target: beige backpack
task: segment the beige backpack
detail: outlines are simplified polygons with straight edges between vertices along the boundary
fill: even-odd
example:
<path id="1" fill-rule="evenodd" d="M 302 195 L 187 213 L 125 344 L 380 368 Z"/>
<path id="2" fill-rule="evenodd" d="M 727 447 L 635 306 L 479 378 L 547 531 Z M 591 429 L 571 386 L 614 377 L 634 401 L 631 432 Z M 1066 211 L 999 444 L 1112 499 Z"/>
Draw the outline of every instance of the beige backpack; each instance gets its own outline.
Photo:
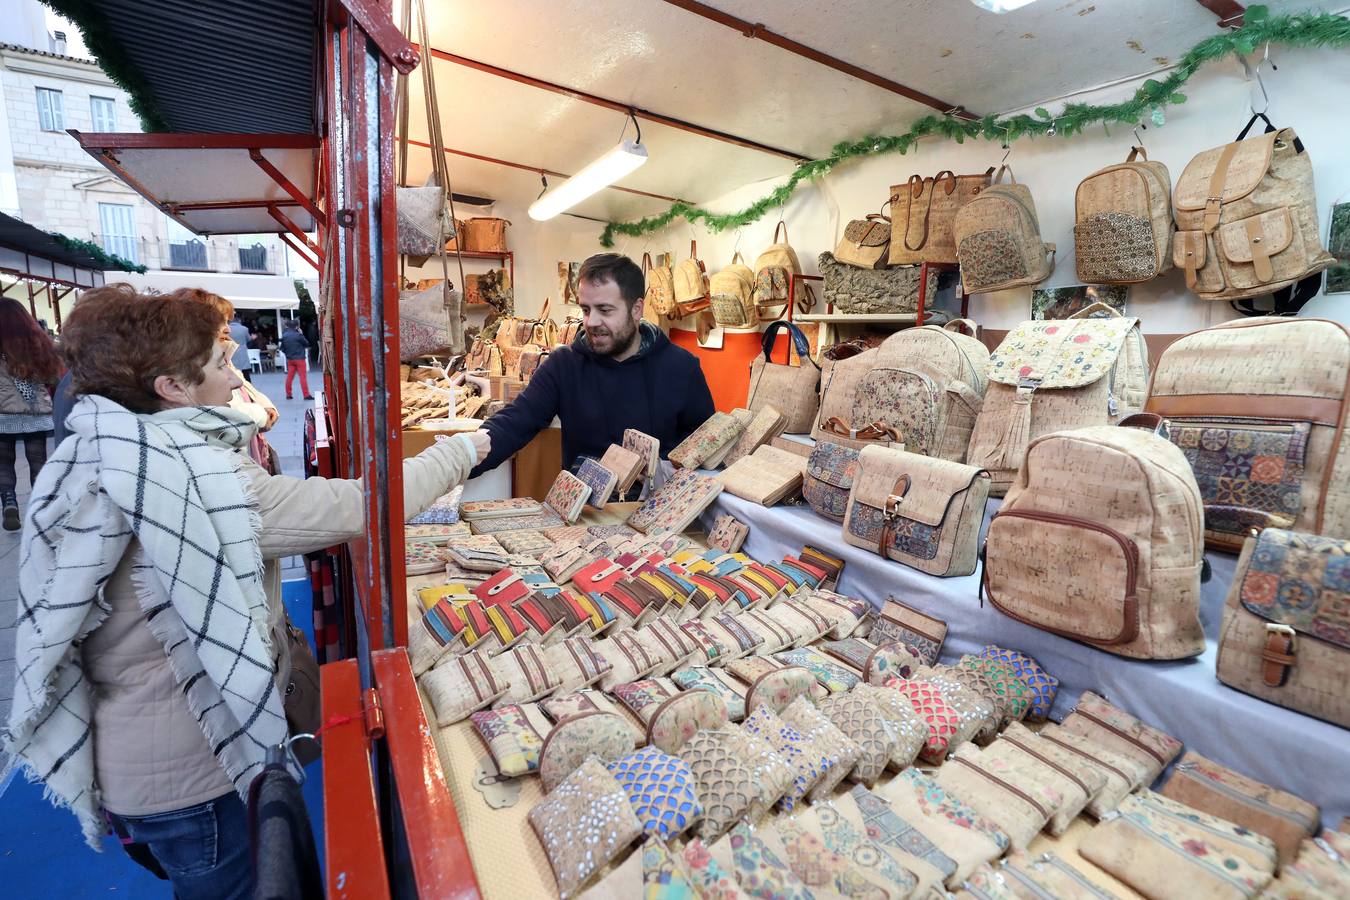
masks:
<path id="1" fill-rule="evenodd" d="M 708 308 L 710 304 L 708 279 L 705 266 L 697 256 L 696 241 L 691 241 L 690 257 L 678 263 L 674 271 L 674 292 L 675 308 L 674 317 L 682 318 Z"/>
<path id="2" fill-rule="evenodd" d="M 676 310 L 673 275 L 670 266 L 653 266 L 650 254 L 643 252 L 642 267 L 646 285 L 644 311 L 668 317 L 674 316 Z"/>
<path id="3" fill-rule="evenodd" d="M 732 327 L 753 327 L 759 318 L 753 301 L 754 273 L 744 262 L 739 252 L 735 252 L 731 263 L 710 277 L 709 290 L 712 315 L 718 325 Z"/>
<path id="4" fill-rule="evenodd" d="M 1013 481 L 1031 441 L 1043 434 L 1079 427 L 1114 424 L 1142 407 L 1147 384 L 1148 355 L 1137 318 L 1124 318 L 1104 304 L 1095 303 L 1066 320 L 1039 320 L 1024 322 L 1012 330 L 990 357 L 989 386 L 970 440 L 967 463 L 989 470 L 993 479 L 992 496 L 1001 496 Z M 1111 313 L 1107 318 L 1088 318 L 1100 310 Z"/>
<path id="5" fill-rule="evenodd" d="M 1173 198 L 1177 228 L 1173 251 L 1175 265 L 1185 270 L 1187 287 L 1202 299 L 1233 300 L 1274 292 L 1328 267 L 1335 259 L 1321 246 L 1312 164 L 1293 128 L 1274 130 L 1245 141 L 1246 128 L 1236 142 L 1202 152 L 1187 165 L 1177 183 Z"/>
<path id="6" fill-rule="evenodd" d="M 1274 527 L 1350 539 L 1350 442 L 1346 438 L 1350 382 L 1350 331 L 1335 322 L 1312 318 L 1267 317 L 1233 321 L 1188 335 L 1170 345 L 1160 357 L 1144 409 L 1168 419 L 1170 439 L 1178 445 L 1195 470 L 1205 506 L 1206 539 L 1212 547 L 1238 552 L 1250 530 Z"/>
<path id="7" fill-rule="evenodd" d="M 1133 147 L 1124 163 L 1106 167 L 1085 178 L 1078 186 L 1075 196 L 1074 248 L 1078 280 L 1091 284 L 1127 284 L 1145 282 L 1172 269 L 1171 249 L 1173 226 L 1171 211 L 1171 179 L 1165 164 L 1148 160 L 1143 147 Z"/>
<path id="8" fill-rule="evenodd" d="M 800 275 L 802 271 L 797 255 L 789 243 L 786 222 L 780 221 L 774 231 L 774 243 L 757 257 L 755 265 L 755 284 L 752 296 L 760 319 L 770 320 L 779 318 L 786 313 L 788 304 L 793 298 L 789 297 L 790 275 Z M 808 313 L 814 305 L 814 295 L 809 286 L 804 284 L 799 288 L 798 311 Z"/>
<path id="9" fill-rule="evenodd" d="M 1124 656 L 1148 659 L 1177 659 L 1202 653 L 1205 643 L 1199 616 L 1201 574 L 1203 562 L 1203 515 L 1197 482 L 1182 452 L 1152 430 L 1162 425 L 1156 416 L 1138 416 L 1149 428 L 1099 426 L 1052 433 L 1031 441 L 1017 478 L 988 527 L 982 585 L 993 605 L 1015 620 Z"/>
<path id="10" fill-rule="evenodd" d="M 956 212 L 954 231 L 964 290 L 967 294 L 997 291 L 1013 287 L 1037 284 L 1049 276 L 1054 268 L 1055 244 L 1042 242 L 1033 198 L 1029 189 L 1013 180 L 1011 169 L 1007 165 L 1000 167 L 990 186 L 981 191 Z M 1009 174 L 1010 184 L 1001 183 L 1005 171 Z"/>
<path id="11" fill-rule="evenodd" d="M 953 329 L 974 324 L 960 320 L 943 325 L 904 329 L 889 337 L 877 348 L 834 363 L 823 378 L 820 411 L 811 433 L 814 438 L 853 447 L 902 442 L 908 452 L 964 463 L 971 432 L 983 400 L 990 355 L 982 342 Z"/>

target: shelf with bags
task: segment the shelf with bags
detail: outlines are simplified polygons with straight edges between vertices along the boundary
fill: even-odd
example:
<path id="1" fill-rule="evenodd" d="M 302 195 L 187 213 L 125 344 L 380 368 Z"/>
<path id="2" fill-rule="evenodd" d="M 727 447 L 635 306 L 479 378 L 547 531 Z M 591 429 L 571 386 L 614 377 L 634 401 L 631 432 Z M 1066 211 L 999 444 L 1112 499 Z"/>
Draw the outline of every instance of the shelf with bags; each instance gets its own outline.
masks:
<path id="1" fill-rule="evenodd" d="M 826 313 L 822 314 L 801 314 L 794 317 L 794 321 L 801 323 L 834 323 L 883 324 L 912 325 L 916 323 L 918 318 L 917 314 L 866 314 Z"/>
<path id="2" fill-rule="evenodd" d="M 919 288 L 916 309 L 914 313 L 835 313 L 833 304 L 827 303 L 826 312 L 790 315 L 789 320 L 804 323 L 859 324 L 883 324 L 903 326 L 914 326 L 927 318 L 929 300 L 927 287 L 929 270 L 959 272 L 958 267 L 952 264 L 926 262 L 919 265 Z M 823 281 L 821 276 L 790 274 L 789 294 L 795 297 L 796 281 Z M 957 294 L 960 301 L 961 318 L 968 318 L 969 296 L 962 291 L 958 281 Z"/>

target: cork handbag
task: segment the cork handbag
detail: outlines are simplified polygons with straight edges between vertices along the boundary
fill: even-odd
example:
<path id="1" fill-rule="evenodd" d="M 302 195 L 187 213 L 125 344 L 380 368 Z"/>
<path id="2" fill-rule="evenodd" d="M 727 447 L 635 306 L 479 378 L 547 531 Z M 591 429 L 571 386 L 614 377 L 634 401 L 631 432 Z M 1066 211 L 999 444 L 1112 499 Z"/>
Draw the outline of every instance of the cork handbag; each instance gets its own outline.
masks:
<path id="1" fill-rule="evenodd" d="M 906 183 L 892 186 L 890 190 L 890 206 L 893 225 L 888 257 L 889 265 L 913 265 L 925 262 L 951 264 L 957 263 L 957 248 L 954 236 L 954 226 L 957 212 L 990 185 L 994 171 L 992 167 L 982 174 L 956 176 L 948 169 L 933 177 L 912 175 Z"/>
<path id="2" fill-rule="evenodd" d="M 1170 346 L 1161 357 L 1144 408 L 1167 419 L 1169 436 L 1182 450 L 1195 471 L 1205 506 L 1206 541 L 1211 548 L 1238 552 L 1251 528 L 1278 528 L 1350 538 L 1350 441 L 1344 440 L 1350 402 L 1350 330 L 1337 323 L 1320 319 L 1267 317 L 1235 321 L 1187 335 Z"/>
<path id="3" fill-rule="evenodd" d="M 958 330 L 969 326 L 973 334 L 973 323 L 960 320 L 943 325 L 905 329 L 887 338 L 874 353 L 866 353 L 834 365 L 824 389 L 821 410 L 812 436 L 854 447 L 900 442 L 910 452 L 964 463 L 972 429 L 984 400 L 989 354 L 982 342 Z"/>
<path id="4" fill-rule="evenodd" d="M 496 217 L 474 217 L 467 220 L 464 226 L 464 236 L 465 250 L 472 252 L 480 252 L 503 253 L 507 251 L 506 238 L 506 227 L 512 224 L 507 220 Z"/>
<path id="5" fill-rule="evenodd" d="M 709 280 L 709 290 L 711 310 L 716 324 L 727 327 L 752 327 L 758 322 L 758 315 L 752 296 L 755 278 L 754 273 L 744 262 L 739 252 L 735 252 L 731 263 L 711 276 Z"/>
<path id="6" fill-rule="evenodd" d="M 1178 180 L 1173 198 L 1178 231 L 1173 246 L 1173 261 L 1184 270 L 1188 288 L 1202 299 L 1233 300 L 1271 293 L 1327 268 L 1335 259 L 1321 247 L 1312 162 L 1292 127 L 1277 130 L 1266 119 L 1267 134 L 1243 140 L 1256 120 L 1254 116 L 1235 142 L 1206 150 L 1190 161 Z"/>
<path id="7" fill-rule="evenodd" d="M 784 433 L 803 434 L 810 431 L 818 411 L 819 400 L 817 395 L 820 379 L 820 367 L 811 359 L 808 339 L 795 324 L 784 321 L 775 321 L 764 332 L 761 352 L 751 364 L 746 407 L 756 412 L 765 406 L 771 406 L 780 411 L 787 420 Z M 788 332 L 800 361 L 800 366 L 773 362 L 771 356 L 778 333 L 784 329 Z"/>
<path id="8" fill-rule="evenodd" d="M 1350 541 L 1270 528 L 1246 541 L 1225 605 L 1219 641 L 1217 678 L 1225 684 L 1265 700 L 1350 728 L 1350 631 L 1344 613 L 1350 606 L 1350 592 L 1345 573 L 1350 571 Z"/>
<path id="9" fill-rule="evenodd" d="M 964 291 L 969 294 L 1003 290 L 1014 287 L 1038 284 L 1053 272 L 1056 245 L 1042 241 L 1034 202 L 1029 188 L 1016 182 L 1006 164 L 998 170 L 992 184 L 958 211 L 953 228 Z M 1000 183 L 1006 170 L 1010 183 Z"/>
<path id="10" fill-rule="evenodd" d="M 835 312 L 849 314 L 916 314 L 924 271 L 916 267 L 876 268 L 862 268 L 848 263 L 834 254 L 827 252 L 818 256 L 818 267 L 823 279 L 823 293 L 825 301 Z M 939 270 L 931 269 L 926 272 L 926 298 L 933 298 L 937 295 Z M 926 321 L 932 318 L 932 310 L 925 313 Z"/>
<path id="11" fill-rule="evenodd" d="M 1199 616 L 1203 542 L 1200 491 L 1183 454 L 1165 438 L 1139 428 L 1099 426 L 1049 434 L 1032 442 L 1014 485 L 990 523 L 984 549 L 983 592 L 994 606 L 1011 618 L 1119 655 L 1147 659 L 1176 659 L 1201 654 L 1205 644 Z"/>
<path id="12" fill-rule="evenodd" d="M 675 309 L 673 317 L 682 318 L 707 309 L 710 305 L 709 292 L 709 283 L 705 265 L 697 256 L 696 241 L 691 241 L 690 257 L 679 262 L 674 269 L 673 276 Z"/>
<path id="13" fill-rule="evenodd" d="M 1078 280 L 1091 284 L 1128 284 L 1146 282 L 1172 269 L 1172 245 L 1171 180 L 1166 166 L 1160 162 L 1148 160 L 1144 147 L 1132 147 L 1125 162 L 1104 168 L 1090 175 L 1079 184 L 1075 196 L 1074 250 Z"/>
<path id="14" fill-rule="evenodd" d="M 860 453 L 858 471 L 852 487 L 843 528 L 844 538 L 848 543 L 937 576 L 969 575 L 976 569 L 978 532 L 982 521 L 989 484 L 988 472 L 965 465 L 882 447 L 867 447 Z"/>
<path id="15" fill-rule="evenodd" d="M 867 215 L 864 219 L 850 221 L 845 228 L 844 235 L 835 248 L 833 258 L 848 266 L 864 269 L 885 268 L 888 264 L 888 251 L 891 238 L 891 218 L 880 213 Z"/>
<path id="16" fill-rule="evenodd" d="M 1066 320 L 1037 320 L 1024 322 L 1012 330 L 990 357 L 989 386 L 970 436 L 969 450 L 965 462 L 990 470 L 993 482 L 991 495 L 1002 496 L 1013 481 L 1032 440 L 1046 433 L 1094 425 L 1115 424 L 1141 407 L 1147 387 L 1148 352 L 1136 318 L 1124 318 L 1104 304 L 1093 304 Z M 1110 312 L 1105 318 L 1088 318 L 1098 312 Z"/>
<path id="17" fill-rule="evenodd" d="M 676 311 L 673 272 L 669 266 L 653 266 L 650 254 L 644 251 L 642 263 L 645 285 L 644 310 L 664 316 L 674 316 Z"/>

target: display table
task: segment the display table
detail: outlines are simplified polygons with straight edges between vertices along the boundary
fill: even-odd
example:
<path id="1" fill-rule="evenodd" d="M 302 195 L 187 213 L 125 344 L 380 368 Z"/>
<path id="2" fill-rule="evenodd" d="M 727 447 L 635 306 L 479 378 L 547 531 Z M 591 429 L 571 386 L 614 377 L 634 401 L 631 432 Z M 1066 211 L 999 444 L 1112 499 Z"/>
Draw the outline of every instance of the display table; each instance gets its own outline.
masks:
<path id="1" fill-rule="evenodd" d="M 1084 689 L 1095 691 L 1145 721 L 1182 740 L 1187 748 L 1247 775 L 1319 804 L 1324 822 L 1333 825 L 1350 812 L 1350 731 L 1265 702 L 1222 685 L 1214 675 L 1223 605 L 1237 564 L 1235 555 L 1208 551 L 1213 578 L 1201 588 L 1201 618 L 1207 643 L 1204 655 L 1175 663 L 1125 659 L 1015 621 L 979 600 L 977 575 L 939 579 L 845 543 L 840 526 L 803 506 L 764 507 L 723 492 L 700 520 L 709 529 L 715 516 L 729 513 L 750 527 L 743 551 L 760 561 L 779 560 L 809 544 L 847 561 L 837 590 L 865 599 L 878 609 L 888 595 L 948 622 L 949 629 L 941 660 L 947 663 L 992 643 L 1026 652 L 1062 682 L 1051 718 L 1061 720 Z M 988 501 L 980 541 L 1001 500 Z"/>

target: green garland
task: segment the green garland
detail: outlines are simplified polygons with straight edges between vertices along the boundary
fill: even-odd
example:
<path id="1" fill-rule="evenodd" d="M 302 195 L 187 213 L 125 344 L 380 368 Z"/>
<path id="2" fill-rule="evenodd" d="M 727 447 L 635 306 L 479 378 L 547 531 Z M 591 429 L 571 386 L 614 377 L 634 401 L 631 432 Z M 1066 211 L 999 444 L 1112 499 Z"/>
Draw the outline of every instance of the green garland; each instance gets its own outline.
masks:
<path id="1" fill-rule="evenodd" d="M 50 236 L 56 240 L 62 247 L 72 252 L 86 255 L 92 258 L 106 270 L 117 270 L 144 274 L 147 270 L 146 266 L 134 263 L 117 255 L 108 253 L 97 244 L 92 242 L 70 237 L 56 232 L 49 232 Z"/>
<path id="2" fill-rule="evenodd" d="M 1230 56 L 1241 57 L 1268 43 L 1299 47 L 1350 47 L 1350 19 L 1332 14 L 1308 12 L 1271 17 L 1267 7 L 1254 5 L 1246 9 L 1242 27 L 1204 39 L 1189 50 L 1165 79 L 1147 79 L 1128 101 L 1098 106 L 1069 102 L 1057 116 L 1037 107 L 1032 115 L 1021 114 L 998 120 L 993 114 L 974 120 L 932 115 L 916 121 L 907 133 L 891 136 L 869 136 L 835 145 L 829 156 L 800 164 L 782 185 L 741 211 L 719 215 L 685 202 L 676 202 L 666 212 L 629 223 L 609 222 L 599 240 L 604 247 L 613 247 L 616 234 L 637 237 L 667 228 L 677 218 L 702 222 L 712 233 L 738 228 L 756 221 L 785 203 L 804 181 L 821 178 L 845 161 L 891 153 L 907 153 L 924 136 L 946 137 L 959 143 L 978 138 L 1006 143 L 1024 136 L 1073 136 L 1094 123 L 1136 125 L 1147 117 L 1156 125 L 1164 124 L 1164 108 L 1187 101 L 1179 89 L 1204 65 Z"/>
<path id="3" fill-rule="evenodd" d="M 172 128 L 155 101 L 152 92 L 136 66 L 127 54 L 125 45 L 117 40 L 103 10 L 97 0 L 41 0 L 45 5 L 74 24 L 81 34 L 86 47 L 105 73 L 128 94 L 130 108 L 139 116 L 144 132 L 170 132 Z"/>

